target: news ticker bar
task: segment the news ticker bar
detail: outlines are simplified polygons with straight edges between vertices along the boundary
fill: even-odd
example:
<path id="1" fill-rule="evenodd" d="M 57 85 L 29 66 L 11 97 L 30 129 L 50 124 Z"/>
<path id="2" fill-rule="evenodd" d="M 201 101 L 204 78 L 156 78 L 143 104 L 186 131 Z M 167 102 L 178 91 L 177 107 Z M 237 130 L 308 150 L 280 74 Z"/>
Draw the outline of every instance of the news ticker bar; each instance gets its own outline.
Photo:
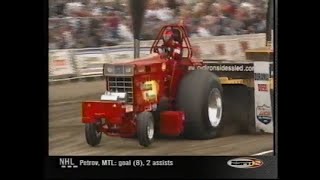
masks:
<path id="1" fill-rule="evenodd" d="M 95 156 L 91 157 L 49 157 L 46 166 L 48 176 L 53 178 L 66 177 L 69 175 L 74 178 L 73 172 L 79 177 L 83 177 L 92 178 L 92 176 L 104 178 L 116 178 L 120 177 L 124 178 L 129 177 L 148 177 L 167 178 L 171 177 L 210 178 L 277 178 L 277 157 L 273 156 L 241 157 L 229 157 L 225 156 L 221 157 L 206 157 L 202 156 L 198 157 L 190 156 L 185 157 L 181 156 L 177 156 L 173 157 L 169 156 L 152 156 L 154 157 L 142 156 L 137 157 L 131 156 L 110 156 L 100 157 Z"/>

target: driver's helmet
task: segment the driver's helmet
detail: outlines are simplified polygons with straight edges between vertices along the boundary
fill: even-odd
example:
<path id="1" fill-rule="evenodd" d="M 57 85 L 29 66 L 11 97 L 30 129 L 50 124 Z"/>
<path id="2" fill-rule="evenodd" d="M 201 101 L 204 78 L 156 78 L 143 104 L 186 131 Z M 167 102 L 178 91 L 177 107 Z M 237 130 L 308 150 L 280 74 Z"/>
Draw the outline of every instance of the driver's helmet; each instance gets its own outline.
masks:
<path id="1" fill-rule="evenodd" d="M 173 33 L 171 29 L 169 29 L 165 31 L 163 35 L 164 42 L 166 43 L 170 41 L 173 37 Z"/>

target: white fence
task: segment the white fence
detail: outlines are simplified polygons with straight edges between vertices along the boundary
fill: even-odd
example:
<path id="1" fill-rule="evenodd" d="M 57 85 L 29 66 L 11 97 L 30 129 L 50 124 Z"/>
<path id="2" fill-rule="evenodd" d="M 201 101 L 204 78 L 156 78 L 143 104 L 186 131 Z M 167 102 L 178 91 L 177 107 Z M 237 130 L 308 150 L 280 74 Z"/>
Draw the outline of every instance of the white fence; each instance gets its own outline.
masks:
<path id="1" fill-rule="evenodd" d="M 49 80 L 55 79 L 86 76 L 102 76 L 102 64 L 107 62 L 112 63 L 126 59 L 133 59 L 133 42 L 127 42 L 117 46 L 94 48 L 78 49 L 56 50 L 49 50 Z M 250 35 L 220 36 L 209 38 L 190 38 L 191 45 L 199 48 L 201 57 L 202 59 L 211 60 L 245 60 L 245 50 L 255 48 L 264 47 L 266 43 L 266 34 L 252 34 Z M 153 41 L 142 41 L 140 44 L 140 56 L 142 57 L 148 55 Z"/>

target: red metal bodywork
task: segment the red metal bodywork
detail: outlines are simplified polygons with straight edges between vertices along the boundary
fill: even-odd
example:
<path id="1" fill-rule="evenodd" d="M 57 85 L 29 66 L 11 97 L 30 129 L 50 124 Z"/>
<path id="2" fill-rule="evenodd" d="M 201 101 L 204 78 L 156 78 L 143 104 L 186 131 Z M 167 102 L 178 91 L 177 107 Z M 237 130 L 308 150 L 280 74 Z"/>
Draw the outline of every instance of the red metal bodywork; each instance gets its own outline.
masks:
<path id="1" fill-rule="evenodd" d="M 132 111 L 126 111 L 125 104 L 121 102 L 109 101 L 87 101 L 82 103 L 82 123 L 93 123 L 102 118 L 106 119 L 101 126 L 101 131 L 108 135 L 112 135 L 124 137 L 133 137 L 136 133 L 136 124 L 135 120 L 137 114 L 144 111 L 153 111 L 162 97 L 168 97 L 170 101 L 175 99 L 180 81 L 187 72 L 189 66 L 198 66 L 202 65 L 202 61 L 192 58 L 192 51 L 190 43 L 183 26 L 177 25 L 169 25 L 163 27 L 159 33 L 150 50 L 151 54 L 150 56 L 138 59 L 122 64 L 127 65 L 134 65 L 133 88 L 133 94 Z M 177 28 L 181 32 L 181 36 L 184 44 L 181 46 L 188 51 L 182 54 L 181 60 L 171 60 L 162 58 L 159 54 L 154 53 L 159 46 L 161 40 L 162 34 L 167 27 Z M 160 133 L 165 135 L 176 136 L 183 132 L 184 113 L 176 111 L 161 112 L 160 125 Z M 174 108 L 173 100 L 170 108 Z"/>
<path id="2" fill-rule="evenodd" d="M 112 136 L 112 135 L 124 137 L 131 137 L 135 135 L 135 125 L 134 116 L 132 112 L 127 113 L 126 108 L 124 103 L 113 101 L 86 101 L 82 103 L 82 123 L 95 123 L 102 119 L 106 119 L 101 124 L 100 130 L 106 134 Z"/>
<path id="3" fill-rule="evenodd" d="M 162 112 L 160 116 L 160 133 L 164 135 L 173 136 L 177 136 L 181 134 L 183 132 L 184 128 L 184 121 L 185 119 L 184 112 L 178 111 L 164 111 L 166 112 Z"/>

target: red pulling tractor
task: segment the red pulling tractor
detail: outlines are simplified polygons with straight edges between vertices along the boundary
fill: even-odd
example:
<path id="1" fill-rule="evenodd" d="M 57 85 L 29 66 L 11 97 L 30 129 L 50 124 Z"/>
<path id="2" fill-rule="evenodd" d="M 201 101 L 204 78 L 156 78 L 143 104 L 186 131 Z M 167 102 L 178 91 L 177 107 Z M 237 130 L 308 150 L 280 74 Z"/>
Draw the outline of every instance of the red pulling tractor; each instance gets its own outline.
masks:
<path id="1" fill-rule="evenodd" d="M 85 123 L 85 132 L 87 143 L 92 146 L 98 145 L 101 140 L 102 133 L 111 136 L 118 136 L 128 138 L 137 136 L 140 145 L 147 147 L 152 143 L 156 135 L 173 136 L 181 136 L 191 139 L 208 139 L 213 138 L 219 135 L 225 120 L 223 113 L 223 108 L 222 83 L 227 84 L 244 83 L 250 81 L 238 81 L 221 79 L 214 73 L 197 67 L 205 65 L 203 61 L 192 57 L 192 49 L 184 27 L 179 25 L 166 25 L 160 31 L 150 50 L 150 56 L 133 60 L 133 61 L 125 63 L 109 64 L 104 64 L 103 72 L 106 79 L 106 91 L 101 97 L 101 101 L 86 101 L 82 103 L 82 122 Z M 169 40 L 166 35 L 170 35 Z M 190 71 L 190 67 L 195 70 Z M 249 82 L 253 85 L 253 80 Z M 253 118 L 252 123 L 256 122 Z M 255 110 L 252 105 L 251 109 Z M 249 119 L 246 115 L 245 119 Z"/>

